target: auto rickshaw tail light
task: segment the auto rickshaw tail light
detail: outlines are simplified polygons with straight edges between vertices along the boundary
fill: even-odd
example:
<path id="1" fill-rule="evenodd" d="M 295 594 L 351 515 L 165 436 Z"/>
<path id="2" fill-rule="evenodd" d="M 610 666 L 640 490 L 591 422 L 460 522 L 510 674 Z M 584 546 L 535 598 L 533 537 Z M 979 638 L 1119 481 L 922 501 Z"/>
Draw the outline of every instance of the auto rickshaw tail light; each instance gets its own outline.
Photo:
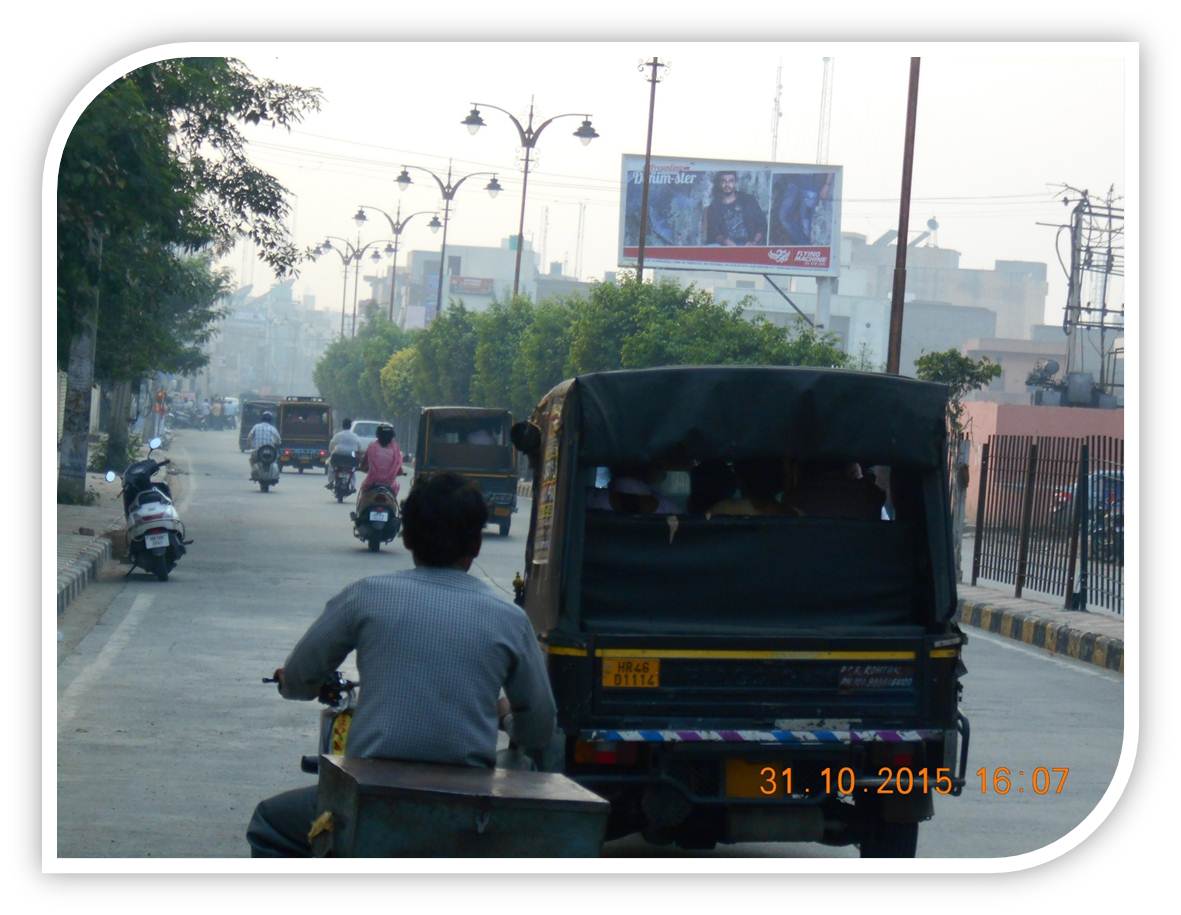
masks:
<path id="1" fill-rule="evenodd" d="M 595 765 L 612 765 L 631 766 L 635 764 L 638 758 L 638 745 L 634 743 L 618 742 L 592 742 L 577 740 L 574 746 L 574 759 L 576 763 Z"/>

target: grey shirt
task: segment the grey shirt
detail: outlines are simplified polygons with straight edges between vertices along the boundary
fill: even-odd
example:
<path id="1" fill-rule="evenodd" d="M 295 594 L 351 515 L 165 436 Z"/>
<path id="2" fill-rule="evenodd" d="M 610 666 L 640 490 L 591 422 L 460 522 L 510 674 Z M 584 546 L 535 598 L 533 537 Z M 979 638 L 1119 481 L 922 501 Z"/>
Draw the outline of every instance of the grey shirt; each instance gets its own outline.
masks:
<path id="1" fill-rule="evenodd" d="M 336 595 L 294 648 L 284 667 L 285 698 L 311 699 L 354 648 L 362 687 L 347 743 L 348 756 L 426 761 L 494 767 L 498 722 L 497 701 L 502 686 L 513 709 L 509 735 L 524 748 L 541 748 L 549 742 L 555 726 L 555 705 L 542 653 L 530 622 L 521 609 L 475 577 L 454 569 L 423 567 L 359 580 Z"/>

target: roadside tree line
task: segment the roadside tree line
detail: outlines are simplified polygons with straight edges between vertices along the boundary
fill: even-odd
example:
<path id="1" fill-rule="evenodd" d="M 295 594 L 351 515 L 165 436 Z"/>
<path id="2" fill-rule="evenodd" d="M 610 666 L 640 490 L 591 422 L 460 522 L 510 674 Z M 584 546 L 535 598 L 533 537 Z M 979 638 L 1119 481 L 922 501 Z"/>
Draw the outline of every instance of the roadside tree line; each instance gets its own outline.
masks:
<path id="1" fill-rule="evenodd" d="M 193 373 L 207 362 L 202 348 L 223 312 L 217 304 L 233 285 L 227 272 L 213 269 L 214 258 L 228 252 L 239 238 L 251 237 L 261 258 L 280 276 L 291 273 L 301 258 L 284 225 L 290 211 L 284 187 L 248 160 L 242 124 L 292 125 L 320 104 L 320 92 L 257 78 L 239 61 L 223 58 L 184 58 L 159 61 L 126 73 L 106 87 L 89 103 L 67 138 L 57 175 L 57 364 L 68 376 L 58 482 L 59 501 L 85 501 L 91 387 L 98 381 L 112 391 L 111 417 L 127 417 L 133 383 L 154 372 Z M 127 423 L 111 421 L 106 463 L 119 469 L 127 462 Z"/>
<path id="2" fill-rule="evenodd" d="M 494 303 L 484 312 L 473 312 L 456 300 L 425 330 L 404 331 L 374 313 L 355 337 L 336 341 L 326 350 L 315 368 L 314 379 L 320 392 L 341 415 L 390 419 L 403 429 L 412 429 L 422 405 L 465 405 L 509 408 L 515 417 L 525 417 L 548 390 L 567 377 L 587 372 L 681 364 L 741 364 L 846 367 L 851 362 L 833 334 L 817 332 L 803 322 L 780 328 L 759 316 L 749 320 L 741 304 L 732 306 L 716 301 L 710 292 L 671 281 L 640 283 L 626 273 L 619 283 L 595 283 L 588 296 L 559 297 L 536 303 L 524 297 Z"/>

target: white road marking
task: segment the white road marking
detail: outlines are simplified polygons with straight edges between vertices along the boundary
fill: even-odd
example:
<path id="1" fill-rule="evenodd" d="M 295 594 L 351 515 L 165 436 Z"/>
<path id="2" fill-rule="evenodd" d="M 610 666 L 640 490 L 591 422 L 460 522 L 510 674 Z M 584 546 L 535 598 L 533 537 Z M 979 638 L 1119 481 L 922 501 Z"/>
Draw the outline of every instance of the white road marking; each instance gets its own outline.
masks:
<path id="1" fill-rule="evenodd" d="M 92 692 L 94 682 L 111 667 L 117 657 L 130 641 L 140 622 L 154 601 L 155 594 L 141 594 L 136 596 L 130 608 L 91 664 L 78 673 L 58 699 L 58 720 L 59 728 L 70 721 L 78 711 L 82 697 Z"/>
<path id="2" fill-rule="evenodd" d="M 1064 658 L 1046 650 L 1017 640 L 999 636 L 972 628 L 967 628 L 969 643 L 973 640 L 979 639 L 1044 660 L 1073 671 L 1098 677 L 1114 683 L 1123 683 L 1123 677 L 1092 664 L 1074 659 Z"/>

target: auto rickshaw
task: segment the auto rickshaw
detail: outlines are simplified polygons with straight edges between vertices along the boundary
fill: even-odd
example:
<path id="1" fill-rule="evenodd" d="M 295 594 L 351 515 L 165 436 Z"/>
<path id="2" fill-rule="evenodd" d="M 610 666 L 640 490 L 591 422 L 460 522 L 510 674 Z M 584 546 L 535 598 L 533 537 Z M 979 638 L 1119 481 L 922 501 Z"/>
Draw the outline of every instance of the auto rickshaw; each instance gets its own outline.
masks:
<path id="1" fill-rule="evenodd" d="M 251 400 L 241 402 L 240 409 L 239 447 L 242 452 L 250 450 L 248 442 L 249 431 L 261 420 L 263 412 L 269 412 L 277 418 L 278 406 L 278 401 Z"/>
<path id="2" fill-rule="evenodd" d="M 586 374 L 558 384 L 511 434 L 532 468 L 533 495 L 524 580 L 517 593 L 546 651 L 561 733 L 539 765 L 564 773 L 612 802 L 608 839 L 640 831 L 649 842 L 695 848 L 746 841 L 813 841 L 831 845 L 858 844 L 863 857 L 914 857 L 919 822 L 932 817 L 935 795 L 959 795 L 965 782 L 969 728 L 958 707 L 964 636 L 953 619 L 957 601 L 945 471 L 947 387 L 889 375 L 805 368 L 751 367 L 672 367 Z"/>
<path id="3" fill-rule="evenodd" d="M 487 503 L 490 523 L 496 524 L 502 537 L 508 535 L 513 514 L 517 508 L 517 457 L 511 441 L 512 415 L 508 410 L 491 408 L 430 406 L 421 410 L 415 456 L 415 478 L 422 474 L 440 471 L 450 471 L 471 480 L 479 485 Z"/>
<path id="4" fill-rule="evenodd" d="M 289 396 L 278 404 L 277 425 L 282 441 L 278 460 L 281 472 L 286 466 L 295 466 L 301 474 L 306 469 L 315 467 L 324 468 L 327 474 L 328 449 L 333 433 L 332 411 L 328 403 L 319 397 L 301 396 Z"/>

